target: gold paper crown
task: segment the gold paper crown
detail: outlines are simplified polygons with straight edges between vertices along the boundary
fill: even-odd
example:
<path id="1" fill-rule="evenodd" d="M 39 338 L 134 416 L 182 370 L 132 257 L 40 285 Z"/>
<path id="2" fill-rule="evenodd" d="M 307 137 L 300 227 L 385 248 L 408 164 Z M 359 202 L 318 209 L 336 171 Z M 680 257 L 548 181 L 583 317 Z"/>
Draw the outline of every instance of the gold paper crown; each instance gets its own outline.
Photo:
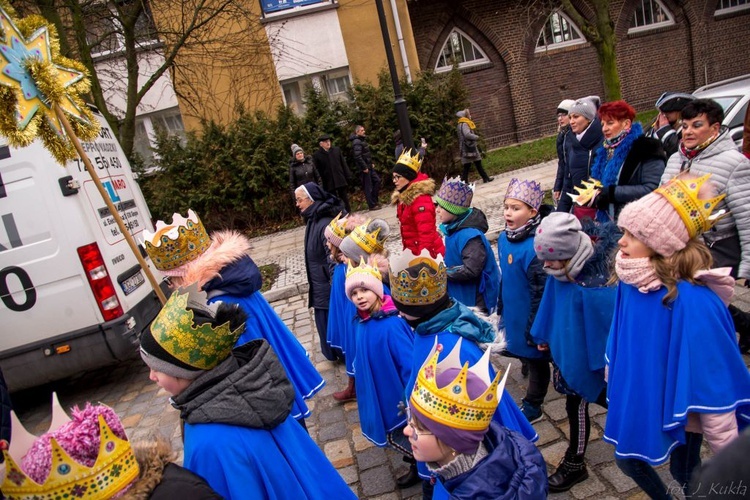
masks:
<path id="1" fill-rule="evenodd" d="M 15 414 L 11 411 L 11 420 L 13 439 L 9 450 L 3 450 L 6 466 L 6 476 L 1 489 L 7 499 L 49 500 L 78 498 L 102 500 L 111 498 L 136 479 L 139 474 L 139 468 L 130 444 L 127 439 L 120 439 L 108 425 L 103 415 L 98 415 L 99 439 L 99 451 L 95 462 L 92 467 L 81 464 L 70 457 L 54 438 L 50 438 L 51 456 L 51 464 L 50 473 L 44 483 L 40 484 L 28 477 L 18 465 L 36 438 L 25 430 Z M 50 430 L 55 430 L 71 420 L 60 407 L 57 396 L 53 394 L 53 415 Z"/>
<path id="2" fill-rule="evenodd" d="M 197 284 L 193 284 L 186 288 L 176 290 L 171 296 L 151 325 L 151 333 L 157 343 L 171 355 L 191 367 L 202 370 L 212 369 L 229 356 L 232 349 L 244 329 L 244 324 L 232 332 L 229 321 L 214 328 L 208 323 L 200 325 L 193 325 L 194 315 L 193 309 L 201 309 L 214 318 L 220 303 L 207 304 L 206 293 L 198 290 Z"/>
<path id="3" fill-rule="evenodd" d="M 461 430 L 480 431 L 485 430 L 489 425 L 501 398 L 509 370 L 505 370 L 502 380 L 500 371 L 490 382 L 490 349 L 486 350 L 478 362 L 470 368 L 468 362 L 461 364 L 459 357 L 463 338 L 459 338 L 449 355 L 438 363 L 438 359 L 443 347 L 436 340 L 431 352 L 419 371 L 410 399 L 410 404 L 422 414 L 434 421 L 452 428 Z M 479 378 L 486 387 L 485 391 L 474 399 L 470 398 L 467 389 L 467 380 L 470 373 Z M 437 376 L 450 368 L 461 369 L 455 379 L 442 387 L 437 386 Z"/>
<path id="4" fill-rule="evenodd" d="M 211 246 L 211 240 L 197 214 L 192 210 L 188 210 L 187 219 L 177 213 L 173 214 L 172 223 L 168 226 L 163 220 L 156 223 L 155 234 L 144 230 L 145 249 L 157 269 L 161 271 L 171 271 L 184 265 L 194 260 L 204 253 Z"/>
<path id="5" fill-rule="evenodd" d="M 359 275 L 363 275 L 375 277 L 377 280 L 382 282 L 382 275 L 380 271 L 375 267 L 370 266 L 365 262 L 363 257 L 360 257 L 360 261 L 359 266 L 355 267 L 351 266 L 351 260 L 347 265 L 347 271 L 345 276 L 347 280 L 348 279 L 353 276 Z"/>
<path id="6" fill-rule="evenodd" d="M 590 202 L 590 201 L 594 195 L 594 191 L 603 187 L 602 183 L 598 180 L 591 178 L 587 181 L 581 181 L 584 187 L 576 186 L 574 188 L 577 194 L 569 193 L 565 193 L 576 203 L 581 206 L 583 206 Z"/>
<path id="7" fill-rule="evenodd" d="M 342 214 L 341 212 L 333 219 L 332 219 L 328 226 L 330 232 L 336 237 L 340 240 L 347 236 L 347 231 L 346 227 L 347 219 L 346 217 L 342 218 Z"/>
<path id="8" fill-rule="evenodd" d="M 409 149 L 405 149 L 400 156 L 397 161 L 398 165 L 399 164 L 405 165 L 416 173 L 420 170 L 423 160 L 419 154 L 416 150 L 414 155 L 411 154 L 413 150 Z"/>
<path id="9" fill-rule="evenodd" d="M 383 242 L 378 239 L 380 233 L 382 228 L 379 226 L 370 233 L 367 229 L 372 220 L 368 220 L 363 224 L 354 228 L 348 236 L 355 243 L 369 254 L 378 253 L 382 252 L 384 248 Z"/>
<path id="10" fill-rule="evenodd" d="M 391 296 L 398 302 L 405 305 L 426 305 L 434 303 L 447 293 L 447 271 L 442 257 L 439 253 L 437 258 L 433 259 L 427 249 L 423 249 L 419 255 L 415 255 L 408 249 L 390 259 L 391 291 Z M 406 269 L 419 264 L 425 264 L 416 277 L 410 275 Z"/>
<path id="11" fill-rule="evenodd" d="M 688 231 L 690 239 L 708 230 L 719 220 L 728 214 L 724 209 L 714 215 L 710 215 L 717 204 L 723 200 L 726 194 L 707 199 L 698 199 L 698 193 L 702 185 L 711 177 L 711 173 L 700 177 L 691 179 L 674 178 L 654 191 L 665 197 L 674 208 L 680 216 Z"/>

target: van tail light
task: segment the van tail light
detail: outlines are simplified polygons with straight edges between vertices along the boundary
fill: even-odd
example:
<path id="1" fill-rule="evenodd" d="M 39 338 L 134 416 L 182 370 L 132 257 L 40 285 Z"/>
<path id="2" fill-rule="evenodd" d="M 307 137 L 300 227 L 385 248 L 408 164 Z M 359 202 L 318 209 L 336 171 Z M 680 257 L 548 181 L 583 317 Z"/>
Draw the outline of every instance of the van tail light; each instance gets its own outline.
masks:
<path id="1" fill-rule="evenodd" d="M 105 321 L 109 321 L 117 318 L 125 314 L 116 295 L 116 291 L 106 269 L 103 258 L 96 242 L 91 244 L 79 247 L 77 251 L 85 272 L 90 286 Z"/>

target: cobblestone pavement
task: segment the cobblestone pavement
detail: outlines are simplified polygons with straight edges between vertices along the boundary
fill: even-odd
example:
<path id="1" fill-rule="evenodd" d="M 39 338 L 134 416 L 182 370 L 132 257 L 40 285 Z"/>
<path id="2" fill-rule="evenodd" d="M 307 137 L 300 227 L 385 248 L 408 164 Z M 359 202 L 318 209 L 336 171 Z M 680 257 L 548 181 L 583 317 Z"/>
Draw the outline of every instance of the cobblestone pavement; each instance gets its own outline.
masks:
<path id="1" fill-rule="evenodd" d="M 347 378 L 343 366 L 326 361 L 321 355 L 311 313 L 307 308 L 304 261 L 295 249 L 300 247 L 304 230 L 299 228 L 254 240 L 253 256 L 260 264 L 275 260 L 282 265 L 289 265 L 276 287 L 267 296 L 278 313 L 313 357 L 317 368 L 328 383 L 309 403 L 313 415 L 307 422 L 310 433 L 356 494 L 363 499 L 393 500 L 422 498 L 419 486 L 404 490 L 397 490 L 394 479 L 407 471 L 398 453 L 375 447 L 361 435 L 356 402 L 338 404 L 330 394 L 346 386 Z M 178 412 L 169 405 L 167 393 L 148 380 L 148 370 L 138 358 L 110 368 L 87 373 L 77 378 L 13 395 L 13 401 L 20 418 L 31 432 L 42 433 L 49 424 L 49 392 L 56 389 L 64 408 L 82 404 L 87 401 L 102 402 L 113 407 L 120 416 L 131 440 L 140 440 L 156 432 L 170 439 L 180 462 L 182 449 Z M 549 496 L 554 499 L 613 498 L 646 499 L 630 479 L 624 476 L 614 463 L 613 448 L 601 439 L 606 419 L 606 410 L 591 404 L 592 425 L 590 445 L 586 454 L 590 477 L 567 492 Z M 550 387 L 544 407 L 544 418 L 534 425 L 539 435 L 538 444 L 551 471 L 559 462 L 567 445 L 568 430 L 564 399 Z M 502 221 L 499 207 L 510 175 L 496 177 L 494 183 L 478 185 L 476 200 L 488 216 L 491 230 L 497 235 Z M 525 391 L 526 380 L 521 376 L 519 362 L 513 364 L 506 388 L 515 401 L 519 402 Z M 512 174 L 524 178 L 537 178 L 548 189 L 551 185 L 551 165 L 543 165 Z M 734 303 L 744 310 L 750 310 L 750 289 L 738 288 Z M 395 210 L 387 207 L 375 214 L 395 222 Z M 664 465 L 659 472 L 668 484 L 671 478 Z M 397 238 L 388 243 L 394 250 L 401 246 Z"/>

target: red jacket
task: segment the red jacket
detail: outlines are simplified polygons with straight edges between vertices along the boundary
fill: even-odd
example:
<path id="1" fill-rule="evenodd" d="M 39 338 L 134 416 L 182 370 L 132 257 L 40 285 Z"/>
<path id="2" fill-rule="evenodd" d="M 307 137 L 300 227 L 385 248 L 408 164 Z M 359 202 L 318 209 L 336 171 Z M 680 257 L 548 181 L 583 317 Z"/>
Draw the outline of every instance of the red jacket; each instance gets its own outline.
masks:
<path id="1" fill-rule="evenodd" d="M 435 209 L 432 197 L 435 192 L 435 181 L 423 173 L 419 173 L 414 181 L 409 184 L 403 192 L 393 191 L 391 202 L 397 206 L 397 215 L 400 225 L 403 248 L 411 250 L 414 254 L 419 254 L 424 248 L 428 249 L 434 259 L 438 254 L 444 255 L 445 251 L 444 243 L 437 230 Z"/>

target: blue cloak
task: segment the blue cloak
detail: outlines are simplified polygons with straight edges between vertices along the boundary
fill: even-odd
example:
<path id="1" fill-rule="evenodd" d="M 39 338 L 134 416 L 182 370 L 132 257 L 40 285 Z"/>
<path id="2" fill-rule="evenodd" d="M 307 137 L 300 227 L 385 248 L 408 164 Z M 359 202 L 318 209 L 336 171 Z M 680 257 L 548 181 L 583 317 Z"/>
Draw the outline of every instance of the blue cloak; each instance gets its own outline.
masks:
<path id="1" fill-rule="evenodd" d="M 662 303 L 667 287 L 645 294 L 630 285 L 620 283 L 617 290 L 615 312 L 606 351 L 609 368 L 608 391 L 609 407 L 604 439 L 614 445 L 617 458 L 636 458 L 657 466 L 665 462 L 675 447 L 685 442 L 685 428 L 688 413 L 727 413 L 735 410 L 741 428 L 750 421 L 750 375 L 739 353 L 733 322 L 727 308 L 710 288 L 679 281 L 677 298 L 666 308 Z"/>
<path id="2" fill-rule="evenodd" d="M 329 311 L 327 333 L 327 342 L 333 348 L 337 348 L 346 354 L 346 349 L 344 345 L 346 333 L 351 327 L 352 319 L 357 313 L 356 308 L 352 302 L 346 297 L 345 288 L 346 271 L 347 265 L 344 263 L 339 263 L 335 267 L 332 279 L 330 299 L 329 300 Z"/>

